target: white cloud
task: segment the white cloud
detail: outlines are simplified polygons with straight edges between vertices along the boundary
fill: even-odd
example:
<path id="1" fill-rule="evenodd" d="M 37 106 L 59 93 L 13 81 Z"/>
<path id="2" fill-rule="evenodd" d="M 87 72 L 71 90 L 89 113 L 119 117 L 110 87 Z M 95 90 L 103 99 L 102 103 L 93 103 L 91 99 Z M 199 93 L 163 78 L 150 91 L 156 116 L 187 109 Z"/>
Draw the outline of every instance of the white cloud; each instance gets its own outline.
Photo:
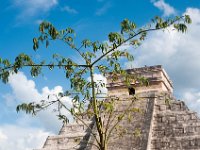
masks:
<path id="1" fill-rule="evenodd" d="M 12 121 L 16 123 L 14 125 L 5 124 L 7 125 L 0 125 L 0 149 L 8 150 L 12 149 L 19 150 L 29 150 L 33 148 L 38 148 L 42 146 L 47 136 L 53 133 L 57 133 L 60 128 L 61 128 L 62 122 L 58 120 L 57 116 L 52 110 L 58 106 L 51 106 L 50 108 L 40 112 L 36 116 L 32 117 L 21 112 L 17 119 Z M 3 97 L 6 101 L 6 108 L 15 111 L 16 105 L 24 102 L 28 103 L 33 101 L 38 102 L 42 99 L 47 99 L 47 95 L 57 94 L 64 91 L 61 86 L 57 86 L 52 89 L 47 88 L 49 87 L 44 87 L 40 93 L 37 89 L 35 82 L 32 80 L 27 79 L 23 72 L 18 72 L 18 74 L 11 75 L 9 78 L 9 83 L 8 83 L 11 87 L 13 93 L 6 93 Z M 61 99 L 69 109 L 72 105 L 70 97 L 65 97 Z M 71 119 L 69 112 L 62 110 L 63 113 Z M 50 100 L 54 100 L 56 97 L 50 97 Z M 32 127 L 36 125 L 38 127 Z M 45 129 L 46 131 L 42 130 Z"/>
<path id="2" fill-rule="evenodd" d="M 73 8 L 69 7 L 70 6 L 66 6 L 60 9 L 63 11 L 65 11 L 69 13 L 70 14 L 78 14 L 78 11 Z"/>
<path id="3" fill-rule="evenodd" d="M 103 75 L 99 74 L 96 74 L 95 72 L 94 77 L 94 82 L 98 83 L 96 84 L 100 83 L 104 83 L 106 85 L 107 84 L 107 80 Z M 103 95 L 107 94 L 107 88 L 106 87 L 102 87 L 98 89 L 100 90 L 102 94 L 99 96 L 105 96 Z M 89 77 L 86 79 L 89 81 L 91 81 L 91 78 Z"/>
<path id="4" fill-rule="evenodd" d="M 161 12 L 162 10 L 164 14 L 163 15 L 163 16 L 167 16 L 174 15 L 176 14 L 176 10 L 171 6 L 168 4 L 163 0 L 160 0 L 156 1 L 152 1 L 154 6 L 161 10 Z"/>
<path id="5" fill-rule="evenodd" d="M 193 109 L 194 110 L 200 115 L 200 108 L 199 110 L 200 102 L 200 91 L 192 90 L 191 88 L 191 91 L 186 92 L 183 94 L 183 98 L 185 102 L 188 107 Z"/>
<path id="6" fill-rule="evenodd" d="M 25 103 L 34 102 L 38 102 L 43 99 L 47 100 L 48 95 L 58 94 L 59 92 L 63 92 L 63 90 L 61 86 L 57 86 L 52 89 L 47 88 L 49 87 L 44 87 L 41 92 L 38 91 L 36 87 L 35 82 L 32 80 L 28 80 L 26 76 L 25 76 L 23 72 L 18 72 L 18 74 L 11 75 L 9 78 L 9 85 L 10 85 L 12 89 L 12 93 L 8 93 L 3 96 L 6 101 L 6 103 L 8 107 L 12 107 L 13 110 L 15 110 L 16 105 L 25 102 Z M 31 117 L 27 115 L 23 116 L 23 117 L 18 119 L 23 125 L 25 121 L 27 123 L 25 124 L 30 124 L 34 122 L 37 122 L 46 129 L 49 130 L 56 132 L 61 126 L 61 121 L 59 121 L 56 115 L 56 113 L 53 113 L 53 109 L 57 107 L 54 105 L 43 111 L 39 112 L 37 116 L 35 117 Z M 71 100 L 69 97 L 65 97 L 61 99 L 66 105 L 69 109 L 72 105 Z M 71 118 L 70 113 L 65 111 L 65 115 L 66 115 L 70 118 Z M 49 100 L 55 100 L 55 97 L 51 96 Z"/>
<path id="7" fill-rule="evenodd" d="M 97 10 L 95 14 L 98 16 L 100 16 L 104 14 L 108 11 L 108 9 L 112 7 L 111 3 L 109 2 L 105 3 L 101 8 L 97 9 Z"/>
<path id="8" fill-rule="evenodd" d="M 98 83 L 99 82 L 100 83 L 104 83 L 106 85 L 107 84 L 107 80 L 103 75 L 99 74 L 94 74 L 94 81 Z M 100 88 L 101 93 L 103 94 L 107 94 L 107 88 L 105 87 L 101 87 L 103 88 Z"/>
<path id="9" fill-rule="evenodd" d="M 51 9 L 58 4 L 58 0 L 14 0 L 14 6 L 15 8 L 19 8 L 21 12 L 18 17 L 18 19 L 27 19 L 27 17 L 32 17 L 39 14 L 41 15 L 42 13 L 47 12 Z"/>
<path id="10" fill-rule="evenodd" d="M 192 8 L 188 8 L 185 13 L 186 14 L 190 15 L 193 23 L 188 26 L 188 30 L 186 34 L 179 33 L 174 31 L 170 28 L 169 31 L 164 31 L 154 32 L 148 35 L 147 39 L 141 46 L 137 51 L 132 51 L 135 57 L 135 61 L 133 64 L 134 66 L 155 65 L 159 64 L 163 65 L 169 75 L 174 83 L 175 94 L 182 98 L 185 92 L 196 93 L 200 92 L 199 86 L 200 84 L 200 80 L 199 76 L 200 72 L 200 63 L 199 59 L 200 57 L 200 53 L 199 49 L 200 45 L 199 41 L 200 37 L 200 9 Z M 200 107 L 199 103 L 191 109 L 198 111 L 196 107 Z M 195 100 L 198 101 L 199 97 Z M 194 99 L 197 97 L 193 98 Z"/>
<path id="11" fill-rule="evenodd" d="M 34 148 L 41 148 L 43 145 L 47 136 L 51 135 L 53 133 L 47 132 L 38 128 L 24 127 L 17 125 L 2 125 L 4 126 L 0 126 L 0 149 L 5 150 L 31 150 Z"/>
<path id="12" fill-rule="evenodd" d="M 3 132 L 0 128 L 0 142 L 7 140 L 8 138 Z"/>
<path id="13" fill-rule="evenodd" d="M 32 80 L 28 80 L 26 76 L 25 77 L 24 73 L 20 72 L 17 74 L 13 74 L 15 75 L 10 76 L 9 80 L 9 84 L 11 87 L 13 91 L 13 96 L 14 94 L 15 98 L 22 102 L 26 102 L 39 101 L 41 99 L 41 95 L 38 91 L 35 86 L 35 82 Z"/>

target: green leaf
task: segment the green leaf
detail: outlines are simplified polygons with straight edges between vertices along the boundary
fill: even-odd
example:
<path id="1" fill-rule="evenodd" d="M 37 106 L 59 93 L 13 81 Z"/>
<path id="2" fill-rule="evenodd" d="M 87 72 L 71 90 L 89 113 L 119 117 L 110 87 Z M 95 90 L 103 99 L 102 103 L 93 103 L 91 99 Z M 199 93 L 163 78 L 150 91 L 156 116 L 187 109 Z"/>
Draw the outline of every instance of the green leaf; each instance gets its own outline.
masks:
<path id="1" fill-rule="evenodd" d="M 179 31 L 183 33 L 185 33 L 187 30 L 187 26 L 185 24 L 181 23 L 177 24 L 174 24 L 174 28 L 178 30 L 176 31 Z"/>
<path id="2" fill-rule="evenodd" d="M 49 70 L 53 70 L 54 68 L 54 64 L 50 64 L 52 65 L 49 65 Z"/>
<path id="3" fill-rule="evenodd" d="M 32 67 L 30 72 L 32 77 L 34 77 L 38 76 L 41 72 L 41 67 L 37 66 L 34 66 Z"/>
<path id="4" fill-rule="evenodd" d="M 192 22 L 192 21 L 189 15 L 185 15 L 185 22 L 189 24 L 193 23 Z"/>
<path id="5" fill-rule="evenodd" d="M 66 31 L 71 34 L 71 33 L 75 33 L 73 29 L 71 28 L 67 28 Z"/>
<path id="6" fill-rule="evenodd" d="M 35 108 L 34 103 L 31 102 L 31 103 L 26 104 L 28 103 L 22 103 L 22 104 L 17 106 L 16 110 L 17 112 L 21 111 L 21 110 L 26 112 L 27 114 L 31 114 L 35 115 L 36 113 L 35 112 Z"/>
<path id="7" fill-rule="evenodd" d="M 33 38 L 33 49 L 36 50 L 39 48 L 38 38 L 37 40 L 37 38 Z"/>
<path id="8" fill-rule="evenodd" d="M 11 66 L 11 64 L 9 60 L 8 59 L 4 59 L 2 63 L 3 63 L 5 67 L 7 67 Z"/>
<path id="9" fill-rule="evenodd" d="M 65 124 L 69 123 L 69 120 L 67 116 L 59 114 L 60 115 L 57 115 L 59 120 L 62 120 L 63 122 L 63 124 Z"/>
<path id="10" fill-rule="evenodd" d="M 0 74 L 0 79 L 2 79 L 3 83 L 7 83 L 8 81 L 9 75 L 10 75 L 9 71 L 2 71 L 4 72 Z"/>
<path id="11" fill-rule="evenodd" d="M 129 32 L 134 30 L 135 28 L 136 30 L 136 24 L 132 22 L 127 19 L 124 19 L 121 23 L 121 31 L 122 35 L 125 31 L 125 33 L 129 33 Z"/>
<path id="12" fill-rule="evenodd" d="M 86 47 L 90 47 L 92 44 L 92 42 L 90 40 L 86 39 L 82 41 L 83 46 L 86 48 Z"/>

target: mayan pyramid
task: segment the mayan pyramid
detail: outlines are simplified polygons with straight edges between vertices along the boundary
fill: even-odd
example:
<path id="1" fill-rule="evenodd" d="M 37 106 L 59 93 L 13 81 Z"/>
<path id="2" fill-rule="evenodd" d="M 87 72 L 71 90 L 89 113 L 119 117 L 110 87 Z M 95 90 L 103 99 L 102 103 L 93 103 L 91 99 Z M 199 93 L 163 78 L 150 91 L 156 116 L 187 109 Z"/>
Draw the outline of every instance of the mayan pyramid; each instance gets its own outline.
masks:
<path id="1" fill-rule="evenodd" d="M 114 134 L 108 145 L 108 150 L 200 150 L 200 120 L 195 112 L 189 110 L 183 101 L 177 100 L 173 96 L 173 88 L 172 83 L 162 66 L 152 66 L 150 67 L 146 67 L 127 70 L 128 73 L 143 76 L 149 80 L 149 86 L 144 86 L 138 83 L 132 85 L 133 88 L 129 88 L 122 83 L 124 82 L 111 82 L 109 74 L 107 77 L 107 87 L 109 96 L 116 95 L 123 99 L 123 105 L 119 105 L 117 109 L 123 111 L 124 108 L 128 103 L 127 99 L 134 94 L 140 95 L 141 100 L 136 102 L 135 106 L 139 107 L 143 113 L 134 114 L 132 122 L 125 120 L 120 124 L 131 133 L 137 129 L 140 129 L 140 135 L 136 136 L 133 134 L 129 134 L 116 138 Z M 44 144 L 43 148 L 36 150 L 96 150 L 96 147 L 90 145 L 91 142 L 95 142 L 86 126 L 78 122 L 63 125 L 58 135 L 54 136 L 49 136 Z M 85 120 L 88 125 L 95 130 L 94 120 Z"/>

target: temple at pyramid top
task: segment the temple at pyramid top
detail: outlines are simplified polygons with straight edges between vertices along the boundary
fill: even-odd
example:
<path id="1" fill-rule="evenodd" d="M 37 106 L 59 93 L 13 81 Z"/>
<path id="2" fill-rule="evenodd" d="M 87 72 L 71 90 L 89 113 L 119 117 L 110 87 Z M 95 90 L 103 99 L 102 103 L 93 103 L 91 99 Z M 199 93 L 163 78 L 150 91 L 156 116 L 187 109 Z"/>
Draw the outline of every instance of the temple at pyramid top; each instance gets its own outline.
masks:
<path id="1" fill-rule="evenodd" d="M 156 66 L 151 66 L 139 68 L 130 69 L 126 70 L 128 73 L 134 75 L 134 76 L 143 77 L 148 80 L 149 84 L 148 86 L 144 85 L 141 85 L 138 81 L 134 82 L 133 81 L 129 87 L 119 78 L 117 81 L 112 81 L 113 76 L 112 76 L 109 74 L 106 75 L 107 81 L 107 85 L 108 93 L 111 97 L 112 95 L 119 96 L 128 96 L 128 95 L 140 93 L 149 91 L 153 91 L 166 92 L 173 93 L 173 87 L 172 82 L 169 78 L 167 74 L 160 64 Z"/>

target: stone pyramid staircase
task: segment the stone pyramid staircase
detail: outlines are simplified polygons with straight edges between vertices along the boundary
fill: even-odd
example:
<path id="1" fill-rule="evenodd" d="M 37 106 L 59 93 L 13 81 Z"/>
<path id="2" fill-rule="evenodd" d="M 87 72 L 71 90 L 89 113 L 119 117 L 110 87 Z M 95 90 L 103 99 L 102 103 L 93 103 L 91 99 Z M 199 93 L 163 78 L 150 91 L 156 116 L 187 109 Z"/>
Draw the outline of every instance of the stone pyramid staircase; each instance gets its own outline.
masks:
<path id="1" fill-rule="evenodd" d="M 59 135 L 46 137 L 48 138 L 46 140 L 42 149 L 34 149 L 37 150 L 81 150 L 85 149 L 86 146 L 90 136 L 90 128 L 89 130 L 87 126 L 91 128 L 93 127 L 94 123 L 92 120 L 85 120 L 85 122 L 87 125 L 88 126 L 84 125 L 83 123 L 77 122 L 66 124 L 63 125 L 59 133 Z"/>
<path id="2" fill-rule="evenodd" d="M 120 137 L 113 132 L 112 137 L 109 142 L 108 146 L 108 150 L 200 150 L 200 120 L 195 112 L 190 111 L 184 103 L 183 101 L 176 100 L 170 93 L 150 92 L 145 92 L 140 95 L 141 99 L 135 103 L 134 108 L 140 108 L 142 113 L 132 113 L 133 120 L 130 122 L 125 119 L 120 124 L 123 128 L 127 130 L 129 134 Z M 88 144 L 89 143 L 94 143 L 95 145 L 95 140 L 92 138 L 90 130 L 86 127 L 89 126 L 95 131 L 94 121 L 90 120 L 85 120 L 87 126 L 79 122 L 71 123 L 63 126 L 60 131 L 59 135 L 53 136 L 49 136 L 44 144 L 43 148 L 38 150 L 97 150 L 97 148 Z M 122 101 L 117 107 L 117 111 L 123 111 L 129 105 L 130 101 L 126 100 L 130 97 L 124 97 Z M 138 129 L 140 130 L 140 136 L 136 136 L 132 133 Z"/>
<path id="3" fill-rule="evenodd" d="M 200 120 L 195 112 L 190 111 L 184 103 L 183 101 L 179 101 L 169 95 L 161 95 L 156 98 L 154 108 L 152 124 L 150 149 L 153 150 L 200 150 Z"/>

